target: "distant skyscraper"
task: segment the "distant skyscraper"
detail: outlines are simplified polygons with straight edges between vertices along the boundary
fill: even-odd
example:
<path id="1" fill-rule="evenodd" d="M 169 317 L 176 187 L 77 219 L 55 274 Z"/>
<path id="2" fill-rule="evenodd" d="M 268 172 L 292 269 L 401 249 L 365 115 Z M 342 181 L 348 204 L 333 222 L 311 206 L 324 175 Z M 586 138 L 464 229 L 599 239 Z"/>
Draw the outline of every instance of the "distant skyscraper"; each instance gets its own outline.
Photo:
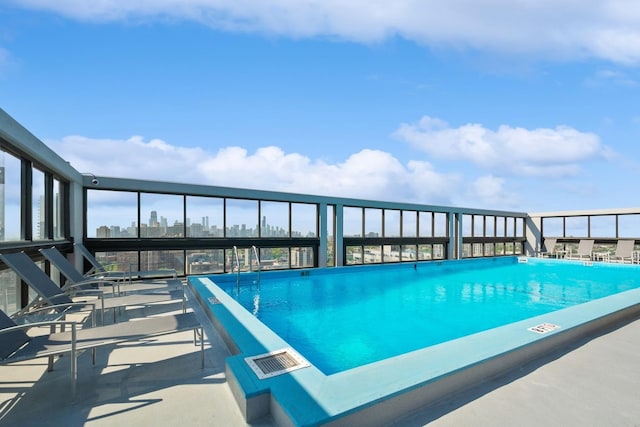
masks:
<path id="1" fill-rule="evenodd" d="M 149 225 L 151 227 L 156 227 L 160 224 L 158 222 L 157 211 L 153 210 L 155 211 L 151 211 L 149 222 L 148 226 Z"/>
<path id="2" fill-rule="evenodd" d="M 96 237 L 99 238 L 110 238 L 111 236 L 111 232 L 110 227 L 106 226 L 101 226 L 97 228 L 96 233 Z"/>

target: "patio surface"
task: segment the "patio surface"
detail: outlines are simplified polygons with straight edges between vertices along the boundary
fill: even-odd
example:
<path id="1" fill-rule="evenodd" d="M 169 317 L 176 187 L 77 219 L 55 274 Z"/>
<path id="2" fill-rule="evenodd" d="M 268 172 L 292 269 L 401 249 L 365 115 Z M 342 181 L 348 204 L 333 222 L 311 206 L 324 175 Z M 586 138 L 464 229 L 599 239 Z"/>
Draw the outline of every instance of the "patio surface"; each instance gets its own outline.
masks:
<path id="1" fill-rule="evenodd" d="M 69 357 L 57 359 L 54 372 L 46 373 L 46 358 L 0 366 L 0 426 L 141 426 L 246 426 L 267 427 L 273 425 L 269 418 L 249 425 L 244 421 L 228 388 L 224 372 L 224 360 L 229 353 L 220 337 L 191 298 L 191 309 L 200 316 L 205 327 L 206 341 L 204 371 L 199 366 L 199 347 L 193 346 L 193 332 L 172 334 L 139 342 L 99 348 L 96 366 L 92 366 L 89 351 L 80 356 L 78 370 L 78 396 L 75 403 L 70 403 Z M 397 421 L 396 426 L 419 426 L 428 424 L 435 426 L 529 426 L 552 425 L 575 426 L 640 426 L 640 320 L 635 320 L 605 334 L 578 343 L 573 347 L 522 367 L 519 371 L 474 388 Z M 133 309 L 124 314 L 131 317 L 141 316 L 141 309 Z M 178 306 L 164 306 L 163 311 L 178 309 Z M 144 315 L 153 315 L 156 310 L 146 309 Z"/>

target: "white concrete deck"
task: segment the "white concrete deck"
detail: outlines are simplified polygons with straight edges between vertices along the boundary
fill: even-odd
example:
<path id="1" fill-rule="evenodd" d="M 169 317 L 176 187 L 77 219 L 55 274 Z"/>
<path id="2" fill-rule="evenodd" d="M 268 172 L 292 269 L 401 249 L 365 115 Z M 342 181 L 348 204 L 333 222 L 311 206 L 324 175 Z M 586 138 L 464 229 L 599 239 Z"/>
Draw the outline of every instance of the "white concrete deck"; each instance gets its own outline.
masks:
<path id="1" fill-rule="evenodd" d="M 131 426 L 247 426 L 226 383 L 224 371 L 224 360 L 229 354 L 222 340 L 191 298 L 189 309 L 198 312 L 205 330 L 205 369 L 200 368 L 200 347 L 193 344 L 193 333 L 189 331 L 152 338 L 148 340 L 98 348 L 96 365 L 92 367 L 90 351 L 79 356 L 77 400 L 72 404 L 68 396 L 70 390 L 69 357 L 58 358 L 52 372 L 47 372 L 47 359 L 43 358 L 9 365 L 0 365 L 0 426 Z M 180 313 L 180 303 L 151 308 L 128 310 L 124 315 L 130 317 L 167 313 L 170 309 Z M 259 427 L 272 426 L 270 419 L 249 425 Z"/>
<path id="2" fill-rule="evenodd" d="M 229 354 L 222 340 L 197 307 L 192 307 L 202 318 L 207 338 L 205 369 L 199 369 L 199 348 L 193 345 L 191 332 L 180 333 L 147 340 L 142 343 L 130 343 L 98 349 L 97 365 L 92 366 L 89 351 L 79 358 L 78 399 L 72 405 L 67 394 L 70 390 L 69 357 L 57 359 L 54 372 L 46 373 L 46 358 L 0 366 L 0 426 L 110 426 L 115 425 L 182 426 L 246 426 L 227 385 L 224 373 L 224 359 Z M 523 367 L 520 371 L 480 386 L 399 420 L 397 426 L 464 426 L 529 426 L 552 425 L 575 426 L 640 426 L 640 319 L 609 333 L 578 344 L 569 352 L 564 351 Z M 271 420 L 267 419 L 249 425 L 260 427 L 272 426 Z M 127 312 L 129 316 L 140 315 L 140 309 Z"/>
<path id="3" fill-rule="evenodd" d="M 411 416 L 396 425 L 403 426 L 421 426 L 427 424 L 431 426 L 517 426 L 521 427 L 556 426 L 618 426 L 640 426 L 640 320 L 635 320 L 607 333 L 591 339 L 576 343 L 572 348 L 561 350 L 552 355 L 524 366 L 518 371 L 487 384 L 481 385 L 462 394 Z"/>

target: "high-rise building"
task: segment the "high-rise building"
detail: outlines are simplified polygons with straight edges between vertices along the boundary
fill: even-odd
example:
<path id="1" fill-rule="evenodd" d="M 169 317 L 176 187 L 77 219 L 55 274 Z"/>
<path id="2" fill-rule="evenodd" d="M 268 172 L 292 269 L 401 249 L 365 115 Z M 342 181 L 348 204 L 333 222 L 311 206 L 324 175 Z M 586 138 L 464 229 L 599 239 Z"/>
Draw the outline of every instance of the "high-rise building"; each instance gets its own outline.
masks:
<path id="1" fill-rule="evenodd" d="M 150 226 L 148 227 L 156 227 L 159 225 L 158 220 L 157 211 L 153 210 L 155 211 L 151 211 L 150 217 L 148 225 Z"/>
<path id="2" fill-rule="evenodd" d="M 111 236 L 111 231 L 109 226 L 103 226 L 105 225 L 98 227 L 96 231 L 96 237 L 99 238 L 110 238 Z"/>
<path id="3" fill-rule="evenodd" d="M 296 267 L 313 267 L 313 250 L 310 248 L 303 247 L 301 248 L 291 248 L 291 266 Z"/>

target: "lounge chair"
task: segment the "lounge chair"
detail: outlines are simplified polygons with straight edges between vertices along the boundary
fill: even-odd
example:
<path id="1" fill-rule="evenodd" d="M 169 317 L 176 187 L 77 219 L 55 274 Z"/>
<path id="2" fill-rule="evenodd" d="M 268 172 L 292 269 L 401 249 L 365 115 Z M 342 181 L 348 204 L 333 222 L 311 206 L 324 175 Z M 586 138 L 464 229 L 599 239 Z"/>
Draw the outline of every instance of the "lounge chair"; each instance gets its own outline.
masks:
<path id="1" fill-rule="evenodd" d="M 100 273 L 105 275 L 105 277 L 112 277 L 123 278 L 130 281 L 137 279 L 148 278 L 156 276 L 172 276 L 172 279 L 168 279 L 167 284 L 170 284 L 177 279 L 177 271 L 173 269 L 144 270 L 142 271 L 111 271 L 106 269 L 82 243 L 74 243 L 74 248 L 91 264 L 92 268 L 88 273 Z"/>
<path id="2" fill-rule="evenodd" d="M 540 252 L 538 254 L 539 257 L 552 257 L 557 255 L 555 251 L 555 247 L 557 242 L 557 238 L 545 238 L 543 242 L 543 245 Z"/>
<path id="3" fill-rule="evenodd" d="M 83 276 L 63 254 L 58 251 L 54 246 L 50 248 L 40 249 L 40 253 L 60 271 L 67 281 L 63 289 L 67 289 L 75 287 L 85 288 L 89 287 L 93 288 L 97 287 L 104 291 L 109 291 L 119 295 L 129 292 L 139 292 L 178 289 L 182 288 L 183 284 L 181 280 L 177 279 L 172 279 L 167 282 L 144 282 L 140 281 L 123 283 L 123 281 L 115 278 L 104 277 L 104 274 L 100 273 Z"/>
<path id="4" fill-rule="evenodd" d="M 592 258 L 592 251 L 594 243 L 594 239 L 584 239 L 580 241 L 576 252 L 571 251 L 567 257 L 568 259 L 591 260 Z"/>
<path id="5" fill-rule="evenodd" d="M 0 254 L 0 259 L 7 265 L 26 283 L 38 294 L 44 303 L 51 305 L 73 303 L 71 296 L 58 286 L 23 252 L 15 252 L 17 253 Z M 113 310 L 113 320 L 116 321 L 116 310 L 124 307 L 138 305 L 146 306 L 151 304 L 182 300 L 183 312 L 186 308 L 186 298 L 183 290 L 149 294 L 134 294 L 105 298 L 103 292 L 89 292 L 92 296 L 100 298 L 95 303 L 100 307 L 101 321 L 104 322 L 104 310 Z M 85 291 L 80 292 L 74 289 L 72 293 L 76 295 L 88 292 Z"/>
<path id="6" fill-rule="evenodd" d="M 627 262 L 632 263 L 634 262 L 634 258 L 633 254 L 635 245 L 635 240 L 626 239 L 622 239 L 617 241 L 615 254 L 609 255 L 608 260 L 614 262 L 620 262 L 624 263 Z"/>
<path id="7" fill-rule="evenodd" d="M 96 319 L 95 310 L 95 303 L 87 302 L 70 303 L 53 305 L 44 305 L 38 304 L 28 305 L 22 309 L 12 314 L 11 317 L 17 324 L 25 324 L 36 323 L 44 321 L 62 320 L 66 320 L 66 316 L 70 314 L 80 314 L 84 312 L 89 313 L 92 325 L 95 326 Z"/>
<path id="8" fill-rule="evenodd" d="M 70 354 L 71 376 L 71 398 L 75 401 L 77 377 L 77 364 L 78 352 L 82 350 L 91 349 L 93 354 L 93 361 L 95 365 L 95 351 L 97 347 L 190 330 L 194 330 L 194 345 L 199 337 L 201 356 L 201 367 L 204 368 L 204 345 L 203 328 L 193 312 L 147 318 L 92 328 L 81 329 L 77 322 L 65 321 L 53 321 L 36 323 L 24 325 L 18 325 L 0 309 L 0 365 L 43 357 L 49 357 L 48 368 L 50 372 L 53 368 L 53 359 L 54 355 Z M 70 327 L 70 331 L 31 336 L 26 331 L 31 328 L 42 327 L 54 328 L 62 325 Z"/>

